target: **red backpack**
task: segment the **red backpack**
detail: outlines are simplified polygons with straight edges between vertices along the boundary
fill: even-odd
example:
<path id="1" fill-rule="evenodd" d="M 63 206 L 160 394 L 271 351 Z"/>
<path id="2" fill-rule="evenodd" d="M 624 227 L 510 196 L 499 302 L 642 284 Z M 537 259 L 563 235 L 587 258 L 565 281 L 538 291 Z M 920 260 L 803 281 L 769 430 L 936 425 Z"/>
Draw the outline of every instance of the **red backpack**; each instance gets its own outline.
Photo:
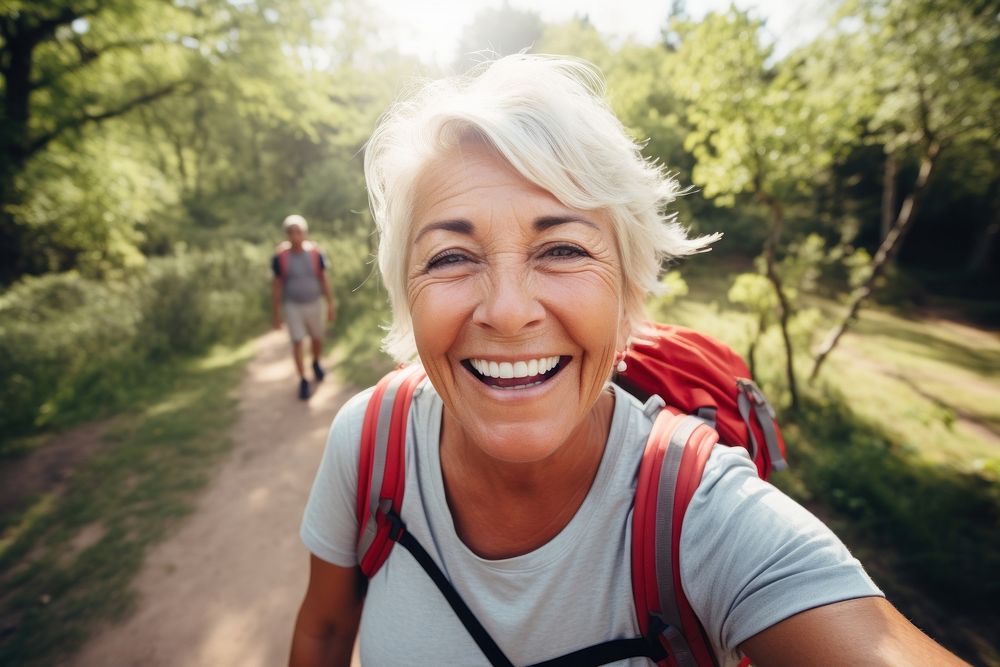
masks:
<path id="1" fill-rule="evenodd" d="M 644 401 L 655 393 L 666 401 L 650 433 L 640 467 L 633 514 L 631 555 L 633 595 L 642 638 L 607 641 L 538 665 L 547 667 L 597 665 L 633 656 L 646 656 L 665 667 L 707 667 L 715 664 L 712 648 L 681 587 L 678 543 L 685 511 L 699 484 L 710 453 L 717 442 L 748 449 L 762 478 L 786 466 L 784 443 L 771 407 L 749 376 L 749 370 L 740 357 L 718 340 L 682 327 L 648 324 L 642 336 L 635 338 L 626 358 L 627 370 L 616 377 L 615 382 Z M 362 428 L 357 503 L 359 565 L 369 580 L 380 568 L 397 542 L 410 551 L 436 584 L 492 665 L 512 665 L 426 552 L 405 529 L 400 516 L 405 478 L 405 440 L 408 412 L 415 389 L 426 376 L 421 368 L 413 366 L 392 372 L 378 383 L 368 404 Z"/>
<path id="2" fill-rule="evenodd" d="M 276 254 L 279 270 L 279 275 L 283 280 L 288 276 L 288 270 L 289 256 L 292 250 L 291 242 L 285 241 L 276 246 Z M 304 241 L 302 245 L 303 251 L 309 254 L 311 267 L 315 276 L 320 276 L 323 270 L 323 262 L 320 250 L 315 244 L 309 241 Z"/>

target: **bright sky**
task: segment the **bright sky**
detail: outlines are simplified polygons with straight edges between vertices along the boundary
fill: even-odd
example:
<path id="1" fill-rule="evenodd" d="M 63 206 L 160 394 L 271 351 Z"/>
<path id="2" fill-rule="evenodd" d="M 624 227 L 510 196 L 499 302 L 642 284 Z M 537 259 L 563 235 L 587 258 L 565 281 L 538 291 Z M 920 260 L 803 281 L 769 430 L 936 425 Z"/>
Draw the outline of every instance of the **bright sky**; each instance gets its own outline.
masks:
<path id="1" fill-rule="evenodd" d="M 372 4 L 383 11 L 382 22 L 385 36 L 402 52 L 418 56 L 427 63 L 445 66 L 454 61 L 459 37 L 464 27 L 470 24 L 477 11 L 486 7 L 501 7 L 503 0 L 371 0 Z M 633 38 L 646 44 L 657 40 L 668 13 L 671 0 L 513 0 L 509 0 L 512 7 L 537 11 L 545 22 L 560 22 L 585 13 L 601 33 L 614 38 Z M 827 0 L 736 0 L 734 4 L 741 8 L 755 10 L 756 14 L 767 20 L 767 29 L 777 43 L 779 54 L 811 39 L 824 27 L 826 14 L 834 3 Z M 687 0 L 687 11 L 695 19 L 710 11 L 724 11 L 732 0 Z"/>

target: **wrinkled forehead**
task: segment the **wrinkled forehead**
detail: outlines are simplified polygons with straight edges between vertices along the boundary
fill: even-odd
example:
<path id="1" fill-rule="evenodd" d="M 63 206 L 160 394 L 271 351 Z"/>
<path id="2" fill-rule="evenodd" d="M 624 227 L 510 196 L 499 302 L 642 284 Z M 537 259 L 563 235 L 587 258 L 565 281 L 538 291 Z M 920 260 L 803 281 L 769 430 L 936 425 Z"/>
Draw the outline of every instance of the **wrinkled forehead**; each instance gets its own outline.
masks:
<path id="1" fill-rule="evenodd" d="M 411 228 L 428 209 L 439 206 L 456 197 L 463 196 L 476 189 L 503 188 L 513 185 L 530 188 L 548 194 L 544 189 L 529 181 L 504 159 L 492 146 L 478 142 L 459 144 L 441 152 L 425 163 L 415 179 L 411 196 L 410 219 Z M 489 174 L 485 179 L 483 173 Z"/>

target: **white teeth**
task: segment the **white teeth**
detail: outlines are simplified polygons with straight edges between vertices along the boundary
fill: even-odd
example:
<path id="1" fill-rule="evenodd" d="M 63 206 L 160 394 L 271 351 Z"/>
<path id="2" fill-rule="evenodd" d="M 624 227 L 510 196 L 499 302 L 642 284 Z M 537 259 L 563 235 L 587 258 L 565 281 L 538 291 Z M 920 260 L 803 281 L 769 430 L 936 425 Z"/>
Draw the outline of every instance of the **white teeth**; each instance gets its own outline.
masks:
<path id="1" fill-rule="evenodd" d="M 469 362 L 476 371 L 482 375 L 495 378 L 517 378 L 532 377 L 549 372 L 559 364 L 559 355 L 547 357 L 514 362 L 498 362 L 481 359 L 470 359 Z"/>

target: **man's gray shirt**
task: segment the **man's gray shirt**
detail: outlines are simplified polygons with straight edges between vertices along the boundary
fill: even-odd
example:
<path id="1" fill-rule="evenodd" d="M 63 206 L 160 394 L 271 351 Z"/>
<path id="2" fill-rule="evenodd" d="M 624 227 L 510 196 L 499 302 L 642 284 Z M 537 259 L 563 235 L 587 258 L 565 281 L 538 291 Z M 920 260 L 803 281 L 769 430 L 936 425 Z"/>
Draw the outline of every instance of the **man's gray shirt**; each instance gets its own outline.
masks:
<path id="1" fill-rule="evenodd" d="M 287 276 L 281 276 L 280 263 L 277 255 L 272 258 L 272 270 L 275 276 L 284 278 L 283 301 L 295 303 L 312 303 L 322 296 L 322 288 L 319 278 L 314 270 L 312 257 L 309 251 L 287 253 Z M 320 262 L 321 268 L 326 268 L 325 258 L 320 254 Z"/>

